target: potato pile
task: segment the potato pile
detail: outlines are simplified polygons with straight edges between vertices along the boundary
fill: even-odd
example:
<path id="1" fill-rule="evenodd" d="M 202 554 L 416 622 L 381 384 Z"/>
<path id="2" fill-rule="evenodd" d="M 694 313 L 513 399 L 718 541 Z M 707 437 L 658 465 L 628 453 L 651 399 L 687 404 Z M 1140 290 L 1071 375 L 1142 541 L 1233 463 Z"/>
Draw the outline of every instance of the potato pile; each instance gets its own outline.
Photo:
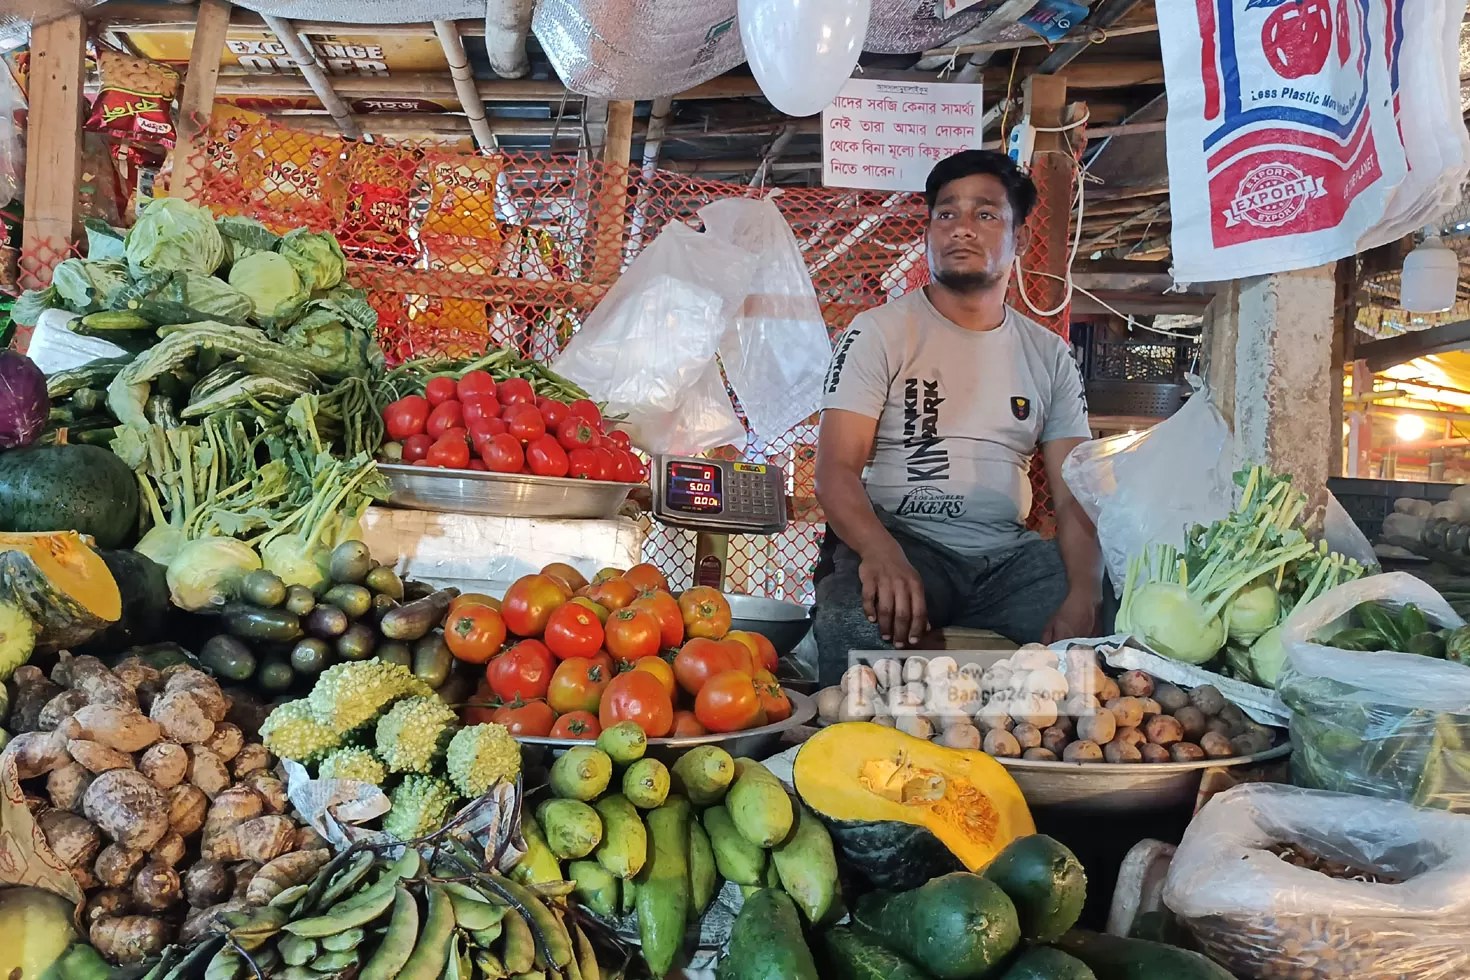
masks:
<path id="1" fill-rule="evenodd" d="M 64 655 L 49 677 L 32 664 L 14 672 L 15 690 L 5 728 L 17 733 L 3 752 L 14 764 L 28 804 L 47 843 L 87 895 L 83 918 L 94 947 L 113 964 L 139 963 L 174 942 L 190 943 L 210 930 L 221 913 L 265 904 L 285 888 L 310 879 L 331 856 L 327 841 L 289 815 L 285 786 L 271 771 L 275 760 L 261 743 L 248 741 L 240 726 L 229 721 L 231 702 L 212 677 L 183 663 L 159 670 L 134 657 L 111 670 L 94 657 Z"/>
<path id="2" fill-rule="evenodd" d="M 1253 754 L 1272 747 L 1273 730 L 1254 722 L 1210 684 L 1187 690 L 1135 669 L 1110 678 L 1092 648 L 1075 644 L 1063 656 L 1034 643 L 985 669 L 975 663 L 958 665 L 953 657 L 887 659 L 848 668 L 838 687 L 825 689 L 816 696 L 821 723 L 862 720 L 876 722 L 956 749 L 980 749 L 995 757 L 1047 761 L 1130 763 L 1186 762 Z"/>

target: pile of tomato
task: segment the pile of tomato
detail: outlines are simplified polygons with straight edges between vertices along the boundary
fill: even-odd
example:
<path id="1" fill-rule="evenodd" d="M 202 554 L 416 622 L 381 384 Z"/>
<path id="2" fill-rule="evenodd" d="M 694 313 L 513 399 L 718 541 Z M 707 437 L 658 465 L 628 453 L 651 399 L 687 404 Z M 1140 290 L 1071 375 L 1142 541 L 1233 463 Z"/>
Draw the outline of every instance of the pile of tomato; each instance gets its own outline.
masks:
<path id="1" fill-rule="evenodd" d="M 485 666 L 485 677 L 463 717 L 467 724 L 497 721 L 519 735 L 595 739 L 605 727 L 624 721 L 637 722 L 651 738 L 735 732 L 785 720 L 791 714 L 792 704 L 774 676 L 778 653 L 767 638 L 757 633 L 731 630 L 731 609 L 721 592 L 700 586 L 673 596 L 661 572 L 645 563 L 628 570 L 603 569 L 589 582 L 572 566 L 555 564 L 515 582 L 500 601 L 471 593 L 457 597 L 446 615 L 443 637 L 456 658 Z"/>
<path id="2" fill-rule="evenodd" d="M 646 482 L 648 470 L 632 451 L 629 436 L 619 429 L 608 430 L 597 404 L 585 398 L 568 403 L 536 394 L 528 380 L 510 377 L 497 383 L 487 371 L 470 371 L 458 380 L 443 376 L 429 380 L 424 395 L 410 395 L 388 404 L 383 411 L 390 460 L 393 445 L 401 462 L 422 466 L 636 483 Z"/>

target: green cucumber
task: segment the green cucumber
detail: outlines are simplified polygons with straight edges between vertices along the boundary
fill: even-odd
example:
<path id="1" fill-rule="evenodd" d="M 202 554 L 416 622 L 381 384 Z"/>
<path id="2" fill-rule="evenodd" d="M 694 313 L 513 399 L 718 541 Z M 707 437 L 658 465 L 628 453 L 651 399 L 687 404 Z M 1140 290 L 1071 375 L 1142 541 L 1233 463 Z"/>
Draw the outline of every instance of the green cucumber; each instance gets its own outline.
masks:
<path id="1" fill-rule="evenodd" d="M 836 927 L 826 931 L 822 937 L 827 964 L 832 975 L 842 977 L 846 980 L 930 980 L 929 976 L 898 954 L 877 943 L 858 935 L 848 928 Z"/>
<path id="2" fill-rule="evenodd" d="M 222 618 L 227 630 L 232 634 L 245 639 L 289 643 L 303 637 L 300 618 L 284 609 L 264 609 L 241 603 L 230 603 L 223 609 Z"/>

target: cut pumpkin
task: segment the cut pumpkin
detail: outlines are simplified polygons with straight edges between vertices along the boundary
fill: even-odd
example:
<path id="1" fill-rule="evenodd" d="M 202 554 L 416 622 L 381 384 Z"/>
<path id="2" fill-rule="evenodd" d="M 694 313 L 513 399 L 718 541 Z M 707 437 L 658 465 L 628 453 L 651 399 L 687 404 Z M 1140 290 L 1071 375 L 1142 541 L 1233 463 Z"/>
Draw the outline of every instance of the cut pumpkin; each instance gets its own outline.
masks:
<path id="1" fill-rule="evenodd" d="M 867 877 L 873 886 L 890 890 L 911 888 L 958 865 L 969 871 L 980 871 L 1015 838 L 1035 833 L 1035 825 L 1019 788 L 1006 770 L 990 756 L 978 751 L 949 749 L 877 724 L 851 721 L 823 728 L 802 746 L 795 761 L 793 780 L 800 799 L 823 819 L 848 865 Z"/>
<path id="2" fill-rule="evenodd" d="M 121 614 L 121 596 L 116 581 L 103 559 L 74 531 L 22 533 L 0 533 L 0 600 L 11 601 L 27 614 L 36 625 L 36 648 L 42 650 L 64 649 L 84 641 L 94 633 L 117 621 Z"/>

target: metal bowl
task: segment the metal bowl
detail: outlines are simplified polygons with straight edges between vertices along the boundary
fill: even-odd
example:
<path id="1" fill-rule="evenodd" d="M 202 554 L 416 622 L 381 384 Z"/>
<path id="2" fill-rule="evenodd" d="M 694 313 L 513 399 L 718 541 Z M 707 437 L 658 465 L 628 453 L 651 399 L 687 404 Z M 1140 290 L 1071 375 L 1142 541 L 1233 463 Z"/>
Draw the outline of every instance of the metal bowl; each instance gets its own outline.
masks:
<path id="1" fill-rule="evenodd" d="M 1247 756 L 1182 763 L 1077 763 L 998 758 L 1018 784 L 1028 805 L 1034 807 L 1065 807 L 1088 811 L 1117 813 L 1166 809 L 1180 806 L 1193 807 L 1205 769 L 1226 768 L 1282 759 L 1291 752 L 1291 744 L 1287 742 L 1262 752 Z"/>
<path id="2" fill-rule="evenodd" d="M 721 746 L 733 757 L 747 757 L 759 759 L 771 754 L 785 732 L 810 722 L 817 714 L 813 699 L 787 688 L 783 689 L 792 703 L 792 714 L 785 721 L 761 727 L 727 734 L 710 734 L 699 736 L 648 739 L 646 755 L 671 762 L 694 747 L 711 744 Z M 556 752 L 587 744 L 587 740 L 526 736 L 515 736 L 518 742 L 528 745 L 544 746 Z"/>
<path id="3" fill-rule="evenodd" d="M 638 484 L 500 473 L 471 470 L 455 470 L 381 463 L 377 467 L 388 481 L 391 493 L 389 503 L 394 506 L 428 511 L 542 519 L 608 519 L 616 517 L 627 496 Z"/>
<path id="4" fill-rule="evenodd" d="M 730 593 L 725 593 L 732 612 L 732 629 L 761 633 L 771 641 L 779 656 L 786 656 L 808 632 L 811 624 L 809 611 L 806 606 L 798 603 Z"/>

